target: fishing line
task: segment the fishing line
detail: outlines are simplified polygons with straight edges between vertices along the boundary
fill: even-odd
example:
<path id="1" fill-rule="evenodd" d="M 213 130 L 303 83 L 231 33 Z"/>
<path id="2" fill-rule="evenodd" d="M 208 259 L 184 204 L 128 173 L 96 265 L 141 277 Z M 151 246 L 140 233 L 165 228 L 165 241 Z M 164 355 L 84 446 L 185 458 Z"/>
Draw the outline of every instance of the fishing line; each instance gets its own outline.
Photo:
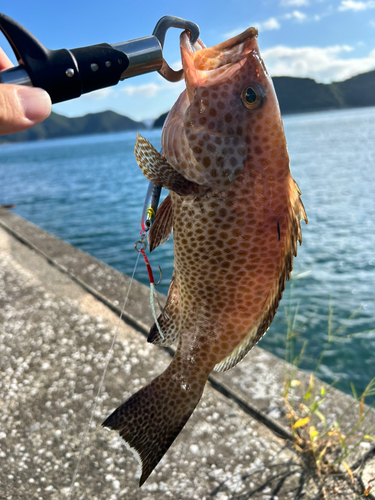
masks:
<path id="1" fill-rule="evenodd" d="M 110 348 L 107 354 L 107 357 L 103 373 L 101 378 L 96 396 L 94 402 L 93 408 L 90 416 L 89 423 L 84 433 L 78 459 L 73 475 L 70 487 L 68 496 L 68 500 L 71 500 L 74 488 L 75 482 L 77 478 L 79 470 L 83 456 L 90 429 L 98 403 L 100 394 L 104 383 L 105 378 L 109 363 L 112 357 L 115 342 L 117 338 L 118 332 L 120 325 L 128 300 L 131 287 L 134 280 L 134 277 L 139 260 L 140 254 L 138 252 L 134 268 L 131 277 L 130 282 L 124 301 L 118 321 L 112 340 Z"/>
<path id="2" fill-rule="evenodd" d="M 161 190 L 161 186 L 154 185 L 150 180 L 143 209 L 141 221 L 141 239 L 135 243 L 134 247 L 137 252 L 137 257 L 129 285 L 123 305 L 107 356 L 107 358 L 102 376 L 99 385 L 96 397 L 95 398 L 88 425 L 84 433 L 77 463 L 73 475 L 67 500 L 71 500 L 75 483 L 83 456 L 90 429 L 98 403 L 108 366 L 111 359 L 120 324 L 126 307 L 130 291 L 134 278 L 140 255 L 142 253 L 146 264 L 150 280 L 150 301 L 154 318 L 161 337 L 164 338 L 164 336 L 157 319 L 154 302 L 154 295 L 157 297 L 155 289 L 155 284 L 150 264 L 146 256 L 144 251 L 147 245 L 146 241 L 147 233 L 151 226 L 154 220 L 159 202 Z"/>

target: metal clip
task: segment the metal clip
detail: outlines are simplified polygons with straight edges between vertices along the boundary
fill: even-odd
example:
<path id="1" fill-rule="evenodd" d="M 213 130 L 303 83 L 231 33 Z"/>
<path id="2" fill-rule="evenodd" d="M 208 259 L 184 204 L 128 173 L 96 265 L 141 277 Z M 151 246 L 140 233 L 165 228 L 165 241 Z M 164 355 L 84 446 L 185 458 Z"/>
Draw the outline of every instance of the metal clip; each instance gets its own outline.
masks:
<path id="1" fill-rule="evenodd" d="M 145 251 L 147 247 L 147 243 L 143 237 L 141 239 L 137 241 L 134 245 L 134 249 L 139 253 L 141 253 L 143 249 L 143 251 Z M 141 245 L 141 248 L 138 248 L 138 245 Z"/>
<path id="2" fill-rule="evenodd" d="M 159 20 L 154 29 L 153 34 L 160 42 L 162 48 L 164 48 L 164 44 L 166 32 L 170 27 L 174 27 L 188 30 L 191 34 L 191 43 L 194 44 L 197 40 L 200 33 L 199 28 L 196 24 L 181 18 L 170 16 L 165 16 Z M 163 58 L 163 65 L 158 71 L 165 79 L 171 82 L 175 82 L 180 81 L 183 77 L 183 71 L 182 69 L 178 71 L 173 70 Z"/>

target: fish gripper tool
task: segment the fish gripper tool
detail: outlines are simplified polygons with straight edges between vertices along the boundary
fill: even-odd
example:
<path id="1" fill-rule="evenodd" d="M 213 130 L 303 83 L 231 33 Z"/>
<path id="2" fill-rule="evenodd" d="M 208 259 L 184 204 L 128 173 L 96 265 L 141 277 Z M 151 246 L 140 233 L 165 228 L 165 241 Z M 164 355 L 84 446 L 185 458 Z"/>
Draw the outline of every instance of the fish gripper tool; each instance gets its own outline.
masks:
<path id="1" fill-rule="evenodd" d="M 40 87 L 48 92 L 53 103 L 56 103 L 76 98 L 85 93 L 114 85 L 125 79 L 157 70 L 167 81 L 176 82 L 183 78 L 183 70 L 174 71 L 163 58 L 163 48 L 167 30 L 172 27 L 179 28 L 190 31 L 191 40 L 193 44 L 199 37 L 199 28 L 195 23 L 173 16 L 164 16 L 157 22 L 152 35 L 124 42 L 112 44 L 104 43 L 69 50 L 65 49 L 51 50 L 43 46 L 34 36 L 18 23 L 4 14 L 0 14 L 0 29 L 8 40 L 14 52 L 18 62 L 18 66 L 0 72 L 0 83 L 24 85 Z"/>

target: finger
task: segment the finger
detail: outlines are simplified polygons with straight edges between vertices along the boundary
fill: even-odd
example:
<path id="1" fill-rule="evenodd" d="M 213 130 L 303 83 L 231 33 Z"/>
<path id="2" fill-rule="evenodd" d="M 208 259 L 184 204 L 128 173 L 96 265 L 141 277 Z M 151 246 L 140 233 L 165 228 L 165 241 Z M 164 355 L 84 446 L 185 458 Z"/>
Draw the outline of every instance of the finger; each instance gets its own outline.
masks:
<path id="1" fill-rule="evenodd" d="M 6 69 L 13 67 L 13 65 L 12 63 L 1 47 L 0 48 L 0 71 Z"/>
<path id="2" fill-rule="evenodd" d="M 39 123 L 49 116 L 51 112 L 51 101 L 47 92 L 39 88 L 18 86 L 14 85 L 0 84 L 0 135 L 5 135 L 21 131 Z"/>

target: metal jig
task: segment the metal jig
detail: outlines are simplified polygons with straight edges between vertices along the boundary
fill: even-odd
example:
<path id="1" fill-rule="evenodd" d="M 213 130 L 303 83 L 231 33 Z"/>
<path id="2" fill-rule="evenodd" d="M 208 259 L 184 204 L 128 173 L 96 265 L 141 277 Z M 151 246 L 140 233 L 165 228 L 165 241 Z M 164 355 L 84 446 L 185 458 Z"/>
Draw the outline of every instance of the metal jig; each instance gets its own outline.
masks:
<path id="1" fill-rule="evenodd" d="M 148 187 L 142 212 L 141 222 L 141 226 L 142 230 L 147 232 L 151 227 L 155 218 L 157 209 L 159 204 L 160 196 L 162 187 L 156 185 L 150 181 Z"/>
<path id="2" fill-rule="evenodd" d="M 158 296 L 155 287 L 162 281 L 162 271 L 160 266 L 158 265 L 160 276 L 159 281 L 155 283 L 155 282 L 151 266 L 145 252 L 147 246 L 146 237 L 149 230 L 150 229 L 155 218 L 159 202 L 161 190 L 161 186 L 157 186 L 151 182 L 149 183 L 143 208 L 141 222 L 141 238 L 133 245 L 136 251 L 142 254 L 148 272 L 150 285 L 150 303 L 152 312 L 156 326 L 162 339 L 164 339 L 163 333 L 158 321 L 155 306 L 155 297 L 156 297 L 159 307 L 164 315 L 164 311 L 160 304 Z"/>

